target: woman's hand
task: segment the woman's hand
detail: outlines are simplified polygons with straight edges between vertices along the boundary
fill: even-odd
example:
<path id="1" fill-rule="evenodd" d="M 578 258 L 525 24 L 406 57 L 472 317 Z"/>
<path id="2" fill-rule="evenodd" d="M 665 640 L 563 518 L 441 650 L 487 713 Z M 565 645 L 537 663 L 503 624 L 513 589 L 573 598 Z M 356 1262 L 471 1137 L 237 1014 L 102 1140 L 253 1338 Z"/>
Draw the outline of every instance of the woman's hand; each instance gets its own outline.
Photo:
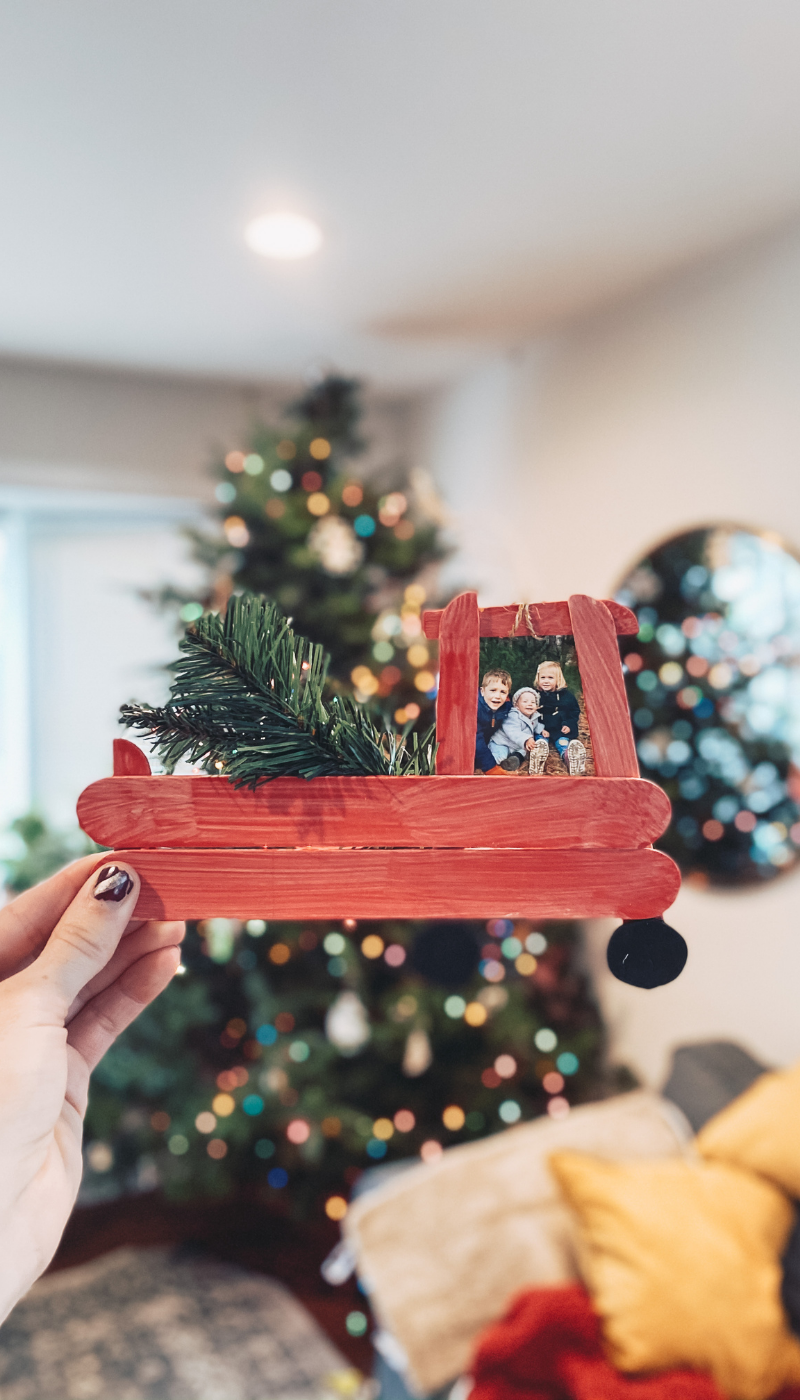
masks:
<path id="1" fill-rule="evenodd" d="M 0 909 L 0 1243 L 0 1322 L 52 1260 L 82 1179 L 81 1139 L 90 1073 L 118 1035 L 169 982 L 179 965 L 183 924 L 131 921 L 140 883 L 134 871 L 109 859 L 98 872 L 96 855 L 84 858 Z"/>

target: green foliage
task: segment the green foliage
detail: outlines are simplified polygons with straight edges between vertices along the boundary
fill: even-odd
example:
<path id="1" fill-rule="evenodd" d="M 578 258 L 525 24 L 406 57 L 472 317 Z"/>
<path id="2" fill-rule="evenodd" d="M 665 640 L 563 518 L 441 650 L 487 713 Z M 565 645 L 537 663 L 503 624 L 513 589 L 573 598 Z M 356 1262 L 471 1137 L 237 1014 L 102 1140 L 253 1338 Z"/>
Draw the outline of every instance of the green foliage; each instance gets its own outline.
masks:
<path id="1" fill-rule="evenodd" d="M 399 775 L 432 771 L 434 751 L 432 731 L 420 744 L 415 734 L 413 743 L 379 728 L 368 711 L 345 694 L 325 699 L 325 683 L 329 660 L 322 647 L 294 634 L 275 603 L 246 594 L 231 599 L 224 617 L 210 613 L 191 625 L 179 646 L 186 659 L 175 664 L 176 677 L 168 706 L 123 705 L 121 722 L 150 737 L 168 769 L 184 757 L 211 772 L 222 771 L 237 785 L 255 786 L 258 781 L 289 774 L 308 779 L 326 774 Z"/>
<path id="2" fill-rule="evenodd" d="M 53 831 L 37 813 L 28 813 L 12 822 L 3 844 L 5 853 L 0 862 L 5 871 L 4 882 L 10 893 L 17 894 L 46 878 L 75 858 L 104 849 L 77 830 L 67 832 Z"/>
<path id="3" fill-rule="evenodd" d="M 92 1076 L 90 1103 L 86 1123 L 86 1139 L 113 1143 L 113 1164 L 108 1174 L 86 1172 L 91 1194 L 139 1188 L 160 1183 L 172 1196 L 185 1194 L 186 1170 L 181 1158 L 170 1152 L 157 1114 L 167 1107 L 175 1118 L 193 1129 L 194 1117 L 207 1106 L 213 1089 L 213 1071 L 209 1064 L 209 1047 L 218 1039 L 213 1031 L 222 1013 L 211 988 L 203 979 L 178 976 L 112 1046 Z M 225 1185 L 219 1181 L 215 1163 L 207 1156 L 193 1170 L 192 1192 L 217 1195 Z"/>
<path id="4" fill-rule="evenodd" d="M 504 669 L 512 675 L 514 691 L 522 686 L 534 686 L 537 670 L 540 663 L 544 660 L 557 662 L 561 667 L 568 686 L 576 695 L 582 695 L 582 687 L 573 637 L 569 636 L 555 637 L 541 638 L 526 637 L 512 638 L 482 638 L 480 644 L 480 670 L 482 675 L 489 669 Z"/>

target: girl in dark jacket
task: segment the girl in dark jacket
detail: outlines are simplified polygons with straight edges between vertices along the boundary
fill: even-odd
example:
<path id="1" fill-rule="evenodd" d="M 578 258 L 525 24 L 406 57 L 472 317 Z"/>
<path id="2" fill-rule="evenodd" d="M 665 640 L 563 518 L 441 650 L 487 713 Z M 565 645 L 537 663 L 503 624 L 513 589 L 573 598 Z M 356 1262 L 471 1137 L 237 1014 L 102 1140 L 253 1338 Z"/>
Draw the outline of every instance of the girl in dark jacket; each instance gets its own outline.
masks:
<path id="1" fill-rule="evenodd" d="M 578 729 L 580 710 L 577 699 L 567 686 L 560 664 L 550 661 L 545 661 L 539 664 L 534 684 L 540 693 L 540 719 L 543 726 L 542 737 L 537 743 L 532 762 L 533 771 L 540 773 L 544 770 L 550 743 L 554 745 L 571 777 L 585 773 L 586 753 L 584 745 L 578 738 Z"/>

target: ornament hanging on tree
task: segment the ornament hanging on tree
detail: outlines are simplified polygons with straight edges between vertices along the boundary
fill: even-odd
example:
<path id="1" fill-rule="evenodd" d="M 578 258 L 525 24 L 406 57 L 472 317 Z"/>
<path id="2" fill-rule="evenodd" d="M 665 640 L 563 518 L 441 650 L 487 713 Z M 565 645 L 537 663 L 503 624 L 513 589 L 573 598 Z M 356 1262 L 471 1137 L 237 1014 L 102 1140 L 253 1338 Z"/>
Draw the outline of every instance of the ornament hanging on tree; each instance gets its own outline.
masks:
<path id="1" fill-rule="evenodd" d="M 338 516 L 327 516 L 318 522 L 310 532 L 307 541 L 308 548 L 319 560 L 324 570 L 331 576 L 338 577 L 354 573 L 363 562 L 365 551 L 364 544 L 356 535 L 350 522 Z"/>
<path id="2" fill-rule="evenodd" d="M 366 1008 L 356 993 L 350 990 L 342 990 L 328 1010 L 325 1020 L 325 1030 L 328 1040 L 344 1055 L 356 1054 L 372 1037 Z"/>
<path id="3" fill-rule="evenodd" d="M 411 1031 L 407 1037 L 402 1064 L 403 1073 L 408 1077 L 413 1078 L 418 1077 L 425 1073 L 433 1061 L 433 1051 L 428 1033 L 424 1029 L 418 1028 Z"/>
<path id="4" fill-rule="evenodd" d="M 478 966 L 480 956 L 475 927 L 464 921 L 437 921 L 427 925 L 417 934 L 411 950 L 410 959 L 411 966 L 430 983 L 445 987 L 456 987 L 464 985 L 472 978 Z"/>

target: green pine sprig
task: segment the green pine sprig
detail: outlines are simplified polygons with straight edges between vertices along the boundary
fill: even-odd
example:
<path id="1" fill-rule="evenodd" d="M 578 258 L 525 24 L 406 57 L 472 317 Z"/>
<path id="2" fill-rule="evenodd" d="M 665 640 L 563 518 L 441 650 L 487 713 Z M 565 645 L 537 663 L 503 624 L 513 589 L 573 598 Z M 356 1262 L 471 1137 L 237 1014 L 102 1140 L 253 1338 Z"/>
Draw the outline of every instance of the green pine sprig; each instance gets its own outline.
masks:
<path id="1" fill-rule="evenodd" d="M 163 708 L 134 703 L 122 706 L 120 723 L 153 740 L 152 747 L 170 771 L 183 758 L 209 772 L 223 772 L 235 785 L 254 787 L 261 781 L 289 775 L 308 779 L 326 774 L 407 776 L 432 773 L 435 755 L 434 732 L 397 735 L 378 727 L 370 712 L 347 695 L 324 696 L 329 658 L 322 647 L 294 633 L 276 603 L 250 593 L 231 598 L 225 616 L 209 614 L 190 626 L 179 645 L 184 658 L 175 663 L 169 702 Z"/>

